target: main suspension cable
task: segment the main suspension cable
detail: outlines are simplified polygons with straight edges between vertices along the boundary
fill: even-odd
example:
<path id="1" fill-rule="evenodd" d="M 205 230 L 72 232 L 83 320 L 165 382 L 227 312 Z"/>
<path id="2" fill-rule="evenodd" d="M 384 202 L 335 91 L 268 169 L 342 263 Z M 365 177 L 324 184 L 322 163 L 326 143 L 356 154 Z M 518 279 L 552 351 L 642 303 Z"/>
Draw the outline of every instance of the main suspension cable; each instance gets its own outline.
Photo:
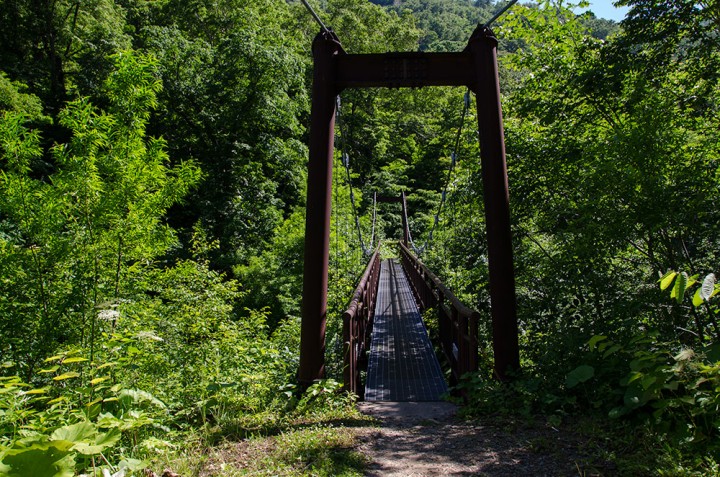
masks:
<path id="1" fill-rule="evenodd" d="M 483 28 L 487 28 L 493 23 L 508 10 L 519 0 L 512 0 L 506 5 L 490 19 L 483 25 Z"/>
<path id="2" fill-rule="evenodd" d="M 374 250 L 375 234 L 377 194 L 375 193 L 373 197 L 373 208 L 372 231 L 370 243 L 370 247 L 367 247 L 363 239 L 362 232 L 355 202 L 354 190 L 352 185 L 352 181 L 350 169 L 350 158 L 345 146 L 342 131 L 343 122 L 341 116 L 341 101 L 339 95 L 336 98 L 336 120 L 340 134 L 340 146 L 339 148 L 342 152 L 342 163 L 346 172 L 346 181 L 350 191 L 350 199 L 356 228 L 359 240 L 363 253 L 366 257 L 372 255 Z"/>
<path id="3" fill-rule="evenodd" d="M 432 240 L 434 232 L 439 222 L 440 215 L 447 198 L 447 193 L 451 178 L 458 159 L 458 154 L 463 128 L 470 104 L 470 92 L 468 88 L 464 95 L 464 104 L 459 126 L 455 137 L 454 146 L 451 156 L 451 164 L 447 171 L 445 183 L 442 192 L 441 200 L 436 213 L 434 217 L 434 221 L 430 231 L 422 246 L 418 248 L 414 243 L 411 236 L 408 224 L 408 232 L 409 243 L 417 255 L 422 255 Z M 405 218 L 407 225 L 407 214 Z"/>
<path id="4" fill-rule="evenodd" d="M 325 26 L 325 25 L 317 14 L 307 1 L 308 0 L 301 0 L 301 1 L 306 8 L 314 18 L 321 28 L 325 33 L 329 33 L 330 32 L 329 28 Z"/>

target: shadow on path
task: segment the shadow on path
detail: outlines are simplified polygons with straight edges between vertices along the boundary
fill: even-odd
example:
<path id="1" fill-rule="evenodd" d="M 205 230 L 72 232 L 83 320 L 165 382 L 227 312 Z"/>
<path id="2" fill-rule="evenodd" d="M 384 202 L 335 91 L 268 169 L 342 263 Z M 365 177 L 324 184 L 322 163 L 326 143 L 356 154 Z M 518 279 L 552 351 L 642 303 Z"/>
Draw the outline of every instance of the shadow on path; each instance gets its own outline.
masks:
<path id="1" fill-rule="evenodd" d="M 537 425 L 526 426 L 496 425 L 462 421 L 455 416 L 456 408 L 449 403 L 427 402 L 405 403 L 359 403 L 360 411 L 380 419 L 381 426 L 359 435 L 359 449 L 371 460 L 366 476 L 548 476 L 613 475 L 609 468 L 601 472 L 586 465 L 587 457 L 581 452 L 582 444 L 577 437 L 549 426 Z"/>

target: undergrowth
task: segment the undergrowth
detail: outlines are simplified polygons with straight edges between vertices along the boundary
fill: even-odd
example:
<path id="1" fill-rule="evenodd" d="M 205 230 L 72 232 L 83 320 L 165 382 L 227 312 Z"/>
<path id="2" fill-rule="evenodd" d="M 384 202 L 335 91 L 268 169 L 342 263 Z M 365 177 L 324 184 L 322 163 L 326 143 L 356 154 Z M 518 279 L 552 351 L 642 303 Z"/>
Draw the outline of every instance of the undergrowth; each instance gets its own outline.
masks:
<path id="1" fill-rule="evenodd" d="M 354 449 L 354 427 L 373 425 L 373 419 L 362 414 L 354 407 L 354 399 L 339 391 L 338 383 L 329 380 L 316 383 L 305 392 L 299 400 L 289 396 L 289 407 L 286 411 L 225 420 L 192 434 L 193 440 L 191 444 L 168 451 L 156 457 L 150 464 L 154 468 L 171 468 L 180 475 L 209 477 L 214 476 L 274 475 L 291 476 L 307 475 L 320 476 L 361 476 L 367 463 L 367 458 Z"/>

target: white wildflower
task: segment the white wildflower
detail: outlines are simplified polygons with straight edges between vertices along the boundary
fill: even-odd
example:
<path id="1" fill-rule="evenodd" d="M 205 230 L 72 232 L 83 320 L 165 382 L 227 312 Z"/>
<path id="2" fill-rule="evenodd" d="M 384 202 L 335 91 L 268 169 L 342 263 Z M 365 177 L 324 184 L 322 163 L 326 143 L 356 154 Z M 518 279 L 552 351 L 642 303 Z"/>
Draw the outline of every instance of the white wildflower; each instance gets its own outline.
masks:
<path id="1" fill-rule="evenodd" d="M 137 339 L 145 339 L 155 341 L 164 341 L 164 340 L 151 332 L 147 331 L 141 331 L 136 334 Z"/>
<path id="2" fill-rule="evenodd" d="M 98 312 L 98 319 L 109 321 L 114 321 L 118 319 L 120 315 L 120 312 L 116 310 L 109 309 L 105 309 Z"/>

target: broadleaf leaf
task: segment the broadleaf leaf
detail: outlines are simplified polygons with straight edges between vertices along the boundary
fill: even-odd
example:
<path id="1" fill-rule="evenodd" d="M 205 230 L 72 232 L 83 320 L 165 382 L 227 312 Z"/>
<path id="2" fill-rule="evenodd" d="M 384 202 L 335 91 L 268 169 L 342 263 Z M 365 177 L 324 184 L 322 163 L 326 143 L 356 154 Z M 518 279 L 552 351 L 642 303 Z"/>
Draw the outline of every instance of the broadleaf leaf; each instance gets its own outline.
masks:
<path id="1" fill-rule="evenodd" d="M 59 381 L 73 378 L 81 376 L 80 375 L 80 373 L 76 372 L 68 372 L 61 375 L 54 377 L 53 378 L 54 381 Z"/>
<path id="2" fill-rule="evenodd" d="M 671 293 L 671 298 L 674 298 L 679 304 L 682 303 L 687 286 L 688 275 L 684 272 L 683 272 L 678 275 Z"/>
<path id="3" fill-rule="evenodd" d="M 594 367 L 587 365 L 580 365 L 568 374 L 566 378 L 566 388 L 572 388 L 576 386 L 581 383 L 586 382 L 594 376 Z"/>
<path id="4" fill-rule="evenodd" d="M 668 271 L 659 281 L 661 290 L 664 290 L 668 288 L 672 283 L 674 279 L 677 275 L 678 273 L 674 271 Z"/>

